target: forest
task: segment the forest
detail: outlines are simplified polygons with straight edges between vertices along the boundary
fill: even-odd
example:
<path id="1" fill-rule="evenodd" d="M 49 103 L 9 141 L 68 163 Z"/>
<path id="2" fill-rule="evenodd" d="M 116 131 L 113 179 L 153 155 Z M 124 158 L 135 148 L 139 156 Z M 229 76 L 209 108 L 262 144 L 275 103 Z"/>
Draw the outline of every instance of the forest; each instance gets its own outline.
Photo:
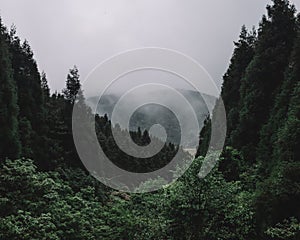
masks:
<path id="1" fill-rule="evenodd" d="M 157 191 L 142 194 L 119 192 L 109 188 L 98 181 L 87 171 L 81 162 L 74 145 L 72 133 L 72 111 L 75 100 L 84 101 L 84 94 L 81 90 L 80 74 L 76 65 L 68 71 L 65 88 L 60 92 L 51 92 L 48 85 L 46 73 L 39 71 L 33 52 L 28 42 L 19 40 L 15 26 L 9 29 L 0 20 L 0 238 L 5 240 L 60 239 L 148 240 L 152 239 L 187 240 L 300 240 L 300 234 L 300 16 L 288 0 L 273 0 L 272 4 L 267 6 L 267 14 L 260 20 L 258 29 L 248 29 L 242 25 L 239 39 L 234 42 L 234 51 L 227 71 L 224 75 L 221 95 L 227 112 L 227 130 L 226 143 L 217 165 L 206 178 L 200 179 L 197 175 L 207 151 L 211 129 L 211 120 L 208 116 L 199 135 L 199 147 L 193 164 L 175 183 Z M 166 142 L 161 152 L 144 162 L 123 154 L 114 141 L 111 128 L 115 128 L 107 115 L 95 115 L 95 127 L 100 145 L 115 164 L 123 168 L 138 172 L 152 171 L 166 164 L 179 150 L 184 156 L 181 146 Z M 149 131 L 140 129 L 130 132 L 132 139 L 141 146 L 149 144 Z M 153 184 L 164 182 L 164 178 L 156 178 L 139 186 L 146 189 Z M 91 114 L 88 106 L 83 105 L 87 113 Z M 179 175 L 180 169 L 169 174 Z"/>

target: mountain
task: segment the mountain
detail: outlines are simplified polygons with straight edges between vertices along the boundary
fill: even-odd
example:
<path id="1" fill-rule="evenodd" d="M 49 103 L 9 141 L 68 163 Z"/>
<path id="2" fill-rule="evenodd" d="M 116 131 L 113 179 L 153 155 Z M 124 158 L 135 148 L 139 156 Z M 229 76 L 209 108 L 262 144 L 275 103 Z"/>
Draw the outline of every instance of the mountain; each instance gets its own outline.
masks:
<path id="1" fill-rule="evenodd" d="M 142 106 L 135 111 L 130 118 L 129 127 L 130 131 L 136 131 L 139 127 L 143 130 L 148 129 L 155 124 L 159 124 L 163 126 L 167 134 L 167 142 L 171 142 L 178 145 L 180 142 L 181 134 L 179 121 L 173 112 L 165 106 L 150 103 Z M 195 91 L 182 89 L 177 89 L 178 92 L 183 95 L 186 100 L 188 101 L 196 115 L 200 130 L 203 126 L 203 122 L 209 113 L 209 109 L 214 105 L 215 98 L 211 96 L 201 94 Z M 99 115 L 103 115 L 107 114 L 109 118 L 111 118 L 113 110 L 118 101 L 122 97 L 122 93 L 115 93 L 104 94 L 100 99 L 96 96 L 88 98 L 87 97 L 86 104 L 96 111 Z M 159 91 L 143 93 L 142 95 L 149 94 L 154 94 L 157 99 L 163 99 L 168 103 L 167 105 L 171 108 L 177 107 L 181 112 L 182 116 L 187 116 L 183 118 L 182 125 L 191 126 L 192 117 L 189 117 L 190 112 L 187 106 L 178 106 L 178 101 L 170 94 L 165 90 L 161 90 Z M 188 138 L 182 140 L 181 145 L 186 148 L 195 147 L 198 143 L 192 140 L 198 138 L 199 132 L 195 132 L 193 128 L 188 133 Z M 126 106 L 130 106 L 133 101 L 143 101 L 142 97 L 136 95 L 127 99 Z M 153 132 L 154 135 L 162 139 L 164 135 L 160 132 Z M 120 115 L 129 111 L 129 107 L 122 109 L 122 113 L 117 113 Z M 207 101 L 209 106 L 205 106 Z M 120 126 L 123 128 L 128 128 L 125 126 Z"/>

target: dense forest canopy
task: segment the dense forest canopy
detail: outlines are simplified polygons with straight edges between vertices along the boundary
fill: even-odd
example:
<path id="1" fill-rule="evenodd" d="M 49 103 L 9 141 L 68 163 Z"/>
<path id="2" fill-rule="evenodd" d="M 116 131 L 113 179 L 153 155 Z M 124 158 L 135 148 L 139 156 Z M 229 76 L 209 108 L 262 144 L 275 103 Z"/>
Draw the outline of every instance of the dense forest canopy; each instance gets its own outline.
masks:
<path id="1" fill-rule="evenodd" d="M 19 40 L 15 27 L 9 30 L 0 22 L 0 239 L 113 239 L 117 240 L 138 239 L 208 239 L 248 240 L 252 239 L 271 240 L 300 240 L 300 56 L 300 19 L 295 8 L 286 0 L 273 0 L 272 5 L 267 6 L 267 15 L 262 17 L 258 29 L 247 30 L 243 25 L 239 38 L 234 44 L 234 51 L 227 71 L 224 76 L 221 95 L 226 108 L 228 129 L 225 146 L 218 164 L 206 178 L 200 179 L 197 175 L 207 151 L 211 129 L 211 118 L 207 117 L 200 135 L 197 157 L 191 166 L 177 182 L 153 193 L 135 194 L 114 191 L 94 179 L 83 166 L 77 154 L 72 135 L 72 110 L 75 101 L 85 101 L 81 86 L 78 67 L 71 68 L 67 76 L 65 89 L 60 93 L 51 94 L 45 73 L 40 73 L 28 42 Z M 160 153 L 142 162 L 138 159 L 127 156 L 119 149 L 112 136 L 112 125 L 108 116 L 93 116 L 88 106 L 83 103 L 86 113 L 95 118 L 95 127 L 100 145 L 115 164 L 130 171 L 141 172 L 152 171 L 168 163 L 178 151 L 185 154 L 177 144 L 166 143 Z M 139 145 L 148 145 L 150 140 L 149 131 L 140 129 L 130 132 L 132 139 Z M 141 184 L 140 189 L 148 189 L 151 185 L 166 182 L 162 177 Z M 178 177 L 181 169 L 169 173 Z"/>

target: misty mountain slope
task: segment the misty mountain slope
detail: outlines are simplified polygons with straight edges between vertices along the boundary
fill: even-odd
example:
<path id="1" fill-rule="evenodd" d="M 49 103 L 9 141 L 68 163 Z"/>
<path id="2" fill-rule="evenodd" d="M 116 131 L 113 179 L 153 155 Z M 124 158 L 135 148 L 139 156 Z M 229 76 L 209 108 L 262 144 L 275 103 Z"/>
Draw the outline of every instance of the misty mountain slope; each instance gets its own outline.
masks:
<path id="1" fill-rule="evenodd" d="M 154 124 L 159 124 L 164 127 L 167 135 L 167 142 L 171 142 L 176 144 L 180 144 L 181 132 L 179 120 L 172 111 L 165 106 L 151 103 L 142 106 L 133 113 L 130 119 L 129 126 L 130 130 L 135 131 L 140 127 L 143 131 L 145 129 L 149 130 Z M 197 118 L 200 131 L 203 125 L 203 122 L 209 113 L 208 107 L 210 108 L 214 105 L 215 98 L 211 96 L 202 95 L 195 91 L 181 89 L 177 91 L 181 93 L 191 106 Z M 100 115 L 107 114 L 109 118 L 111 118 L 114 107 L 123 94 L 120 93 L 111 93 L 103 95 L 99 100 L 99 97 L 91 97 L 87 99 L 87 104 L 93 109 L 97 108 L 96 112 Z M 168 103 L 167 105 L 171 108 L 175 108 L 180 109 L 180 113 L 183 118 L 182 125 L 191 126 L 192 117 L 190 116 L 190 112 L 187 106 L 178 106 L 178 101 L 164 90 L 159 91 L 143 93 L 143 95 L 148 94 L 154 94 L 157 99 L 163 99 Z M 197 139 L 199 133 L 194 129 L 190 129 L 188 133 L 189 138 L 182 139 L 181 146 L 188 148 L 197 146 L 198 142 L 192 139 Z M 140 98 L 140 96 L 136 96 L 127 99 L 126 105 L 128 106 L 135 101 L 141 102 L 144 100 Z M 154 135 L 162 139 L 164 134 L 160 132 L 153 132 Z M 117 114 L 121 116 L 129 111 L 129 107 L 121 110 L 123 111 Z M 205 103 L 203 96 L 207 99 Z M 205 106 L 207 101 L 209 106 Z M 123 128 L 128 128 L 125 126 L 120 126 Z"/>

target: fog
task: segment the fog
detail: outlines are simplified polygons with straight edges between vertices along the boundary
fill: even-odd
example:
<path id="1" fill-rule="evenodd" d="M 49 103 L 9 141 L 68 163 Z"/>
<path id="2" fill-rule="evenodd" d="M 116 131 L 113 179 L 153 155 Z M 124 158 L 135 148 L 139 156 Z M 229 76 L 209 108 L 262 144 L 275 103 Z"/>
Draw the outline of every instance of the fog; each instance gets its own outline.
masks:
<path id="1" fill-rule="evenodd" d="M 105 1 L 101 0 L 74 1 L 68 0 L 55 0 L 51 1 L 29 0 L 24 1 L 14 0 L 0 0 L 0 14 L 4 23 L 9 26 L 14 23 L 17 27 L 18 35 L 28 40 L 34 52 L 40 71 L 44 70 L 47 74 L 51 89 L 60 91 L 64 86 L 67 73 L 69 68 L 76 64 L 80 71 L 82 80 L 86 78 L 87 74 L 98 64 L 107 58 L 120 52 L 130 49 L 144 47 L 159 47 L 173 49 L 190 56 L 199 62 L 209 73 L 217 84 L 221 85 L 222 77 L 228 66 L 233 48 L 233 41 L 237 39 L 243 23 L 249 28 L 258 24 L 257 20 L 265 13 L 265 6 L 272 1 L 264 0 L 230 0 L 222 1 L 212 0 L 208 1 L 200 0 L 181 1 L 177 0 L 134 0 L 130 1 L 116 0 Z M 143 80 L 152 76 L 148 72 L 143 76 Z M 295 0 L 296 7 L 300 5 L 299 0 Z M 125 85 L 120 85 L 121 90 Z"/>

